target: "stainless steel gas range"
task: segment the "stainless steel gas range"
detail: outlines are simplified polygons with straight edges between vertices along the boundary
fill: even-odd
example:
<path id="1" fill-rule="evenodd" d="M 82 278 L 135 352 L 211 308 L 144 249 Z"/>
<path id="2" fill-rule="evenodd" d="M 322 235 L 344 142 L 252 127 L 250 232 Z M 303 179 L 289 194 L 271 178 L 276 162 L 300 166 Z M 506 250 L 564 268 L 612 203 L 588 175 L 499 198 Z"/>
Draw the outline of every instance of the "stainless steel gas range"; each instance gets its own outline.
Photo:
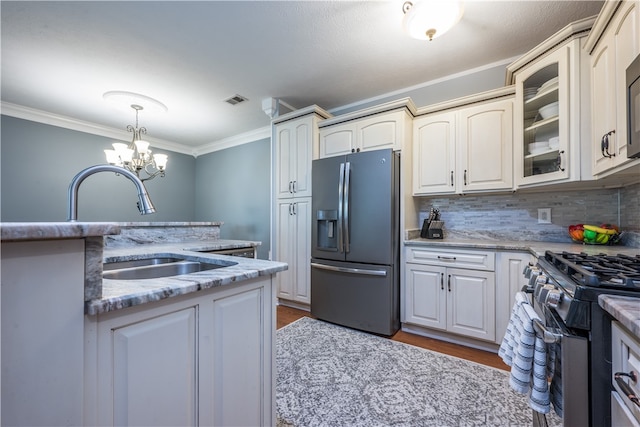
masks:
<path id="1" fill-rule="evenodd" d="M 552 370 L 556 384 L 562 391 L 560 400 L 556 404 L 561 408 L 564 426 L 611 426 L 612 361 L 611 350 L 611 317 L 598 305 L 598 295 L 605 294 L 640 298 L 640 255 L 588 255 L 584 253 L 553 252 L 548 250 L 535 266 L 525 269 L 525 275 L 530 278 L 527 290 L 531 295 L 532 303 L 544 324 L 536 324 L 536 330 L 544 337 L 546 342 L 557 344 L 560 350 L 556 356 L 555 366 Z M 534 412 L 534 425 L 546 425 L 545 415 Z"/>

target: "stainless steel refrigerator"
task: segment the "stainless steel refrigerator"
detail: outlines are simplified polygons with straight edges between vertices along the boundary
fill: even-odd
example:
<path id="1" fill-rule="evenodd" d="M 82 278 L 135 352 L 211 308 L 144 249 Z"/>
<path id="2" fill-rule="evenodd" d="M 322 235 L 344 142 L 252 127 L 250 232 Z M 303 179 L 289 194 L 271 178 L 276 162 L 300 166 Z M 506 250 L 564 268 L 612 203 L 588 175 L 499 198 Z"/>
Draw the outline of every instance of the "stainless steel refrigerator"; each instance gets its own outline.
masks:
<path id="1" fill-rule="evenodd" d="M 315 160 L 312 165 L 312 210 L 311 313 L 314 317 L 341 325 L 382 335 L 393 335 L 399 328 L 399 197 L 400 155 L 389 149 L 348 154 L 344 156 Z"/>

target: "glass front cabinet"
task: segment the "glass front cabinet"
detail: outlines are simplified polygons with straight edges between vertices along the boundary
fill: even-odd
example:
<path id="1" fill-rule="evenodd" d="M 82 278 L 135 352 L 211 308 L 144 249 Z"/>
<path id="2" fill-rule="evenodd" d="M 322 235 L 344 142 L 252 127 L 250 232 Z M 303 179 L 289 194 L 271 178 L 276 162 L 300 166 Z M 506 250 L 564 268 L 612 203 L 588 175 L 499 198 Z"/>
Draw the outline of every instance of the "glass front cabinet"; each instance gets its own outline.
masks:
<path id="1" fill-rule="evenodd" d="M 516 96 L 514 112 L 514 170 L 517 188 L 557 182 L 577 181 L 591 174 L 584 166 L 581 157 L 581 140 L 589 128 L 584 126 L 581 119 L 589 110 L 584 107 L 589 103 L 588 88 L 585 84 L 588 74 L 583 71 L 588 69 L 587 61 L 581 47 L 590 26 L 589 22 L 579 21 L 578 29 L 570 26 L 559 32 L 533 51 L 508 67 L 508 77 L 516 87 Z"/>

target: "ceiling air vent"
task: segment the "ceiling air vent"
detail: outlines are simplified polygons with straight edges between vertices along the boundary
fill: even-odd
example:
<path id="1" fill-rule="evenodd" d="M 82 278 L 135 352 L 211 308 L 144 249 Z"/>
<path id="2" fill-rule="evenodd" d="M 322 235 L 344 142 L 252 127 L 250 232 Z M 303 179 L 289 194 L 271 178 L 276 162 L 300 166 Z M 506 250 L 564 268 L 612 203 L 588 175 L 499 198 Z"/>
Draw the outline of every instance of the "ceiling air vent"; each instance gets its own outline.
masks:
<path id="1" fill-rule="evenodd" d="M 231 105 L 236 105 L 243 102 L 247 101 L 248 99 L 240 95 L 237 94 L 232 97 L 228 99 L 224 100 Z"/>

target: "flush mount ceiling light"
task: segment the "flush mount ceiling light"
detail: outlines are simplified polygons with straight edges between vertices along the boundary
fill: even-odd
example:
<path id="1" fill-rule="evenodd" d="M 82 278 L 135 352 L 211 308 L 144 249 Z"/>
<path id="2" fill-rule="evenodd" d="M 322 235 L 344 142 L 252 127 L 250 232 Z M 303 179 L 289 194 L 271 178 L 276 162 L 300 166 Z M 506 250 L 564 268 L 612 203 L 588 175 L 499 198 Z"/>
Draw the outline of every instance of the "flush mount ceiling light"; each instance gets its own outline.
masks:
<path id="1" fill-rule="evenodd" d="M 122 143 L 112 143 L 113 149 L 104 150 L 108 164 L 119 166 L 135 173 L 143 182 L 152 179 L 159 175 L 164 178 L 168 156 L 164 154 L 153 154 L 149 147 L 150 144 L 142 139 L 142 135 L 147 133 L 146 127 L 138 127 L 138 113 L 145 108 L 138 104 L 131 104 L 130 108 L 134 109 L 136 114 L 135 127 L 131 125 L 127 125 L 127 130 L 133 133 L 133 137 L 132 141 L 129 145 Z M 140 173 L 144 171 L 147 177 L 140 177 Z"/>
<path id="2" fill-rule="evenodd" d="M 464 9 L 462 3 L 458 1 L 452 0 L 445 1 L 441 0 L 423 0 L 414 2 L 406 1 L 403 5 L 403 13 L 404 11 L 403 25 L 404 31 L 408 33 L 411 37 L 421 40 L 431 40 L 440 36 L 450 29 L 461 19 Z"/>

